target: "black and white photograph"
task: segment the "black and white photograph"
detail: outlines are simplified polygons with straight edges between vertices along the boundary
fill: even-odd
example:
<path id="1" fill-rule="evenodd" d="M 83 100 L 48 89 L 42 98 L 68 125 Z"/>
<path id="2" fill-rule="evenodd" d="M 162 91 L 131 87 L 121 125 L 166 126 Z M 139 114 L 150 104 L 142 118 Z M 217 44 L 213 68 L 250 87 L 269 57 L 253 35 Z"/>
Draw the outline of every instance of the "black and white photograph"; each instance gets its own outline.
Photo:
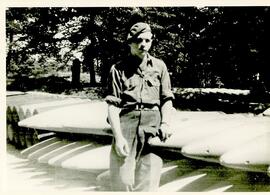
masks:
<path id="1" fill-rule="evenodd" d="M 24 194 L 35 192 L 61 193 L 126 192 L 270 192 L 270 54 L 269 50 L 270 36 L 270 6 L 196 5 L 191 4 L 179 6 L 5 6 L 5 13 L 5 80 L 5 104 L 3 109 L 5 113 L 5 173 L 3 189 L 7 194 L 18 192 Z"/>

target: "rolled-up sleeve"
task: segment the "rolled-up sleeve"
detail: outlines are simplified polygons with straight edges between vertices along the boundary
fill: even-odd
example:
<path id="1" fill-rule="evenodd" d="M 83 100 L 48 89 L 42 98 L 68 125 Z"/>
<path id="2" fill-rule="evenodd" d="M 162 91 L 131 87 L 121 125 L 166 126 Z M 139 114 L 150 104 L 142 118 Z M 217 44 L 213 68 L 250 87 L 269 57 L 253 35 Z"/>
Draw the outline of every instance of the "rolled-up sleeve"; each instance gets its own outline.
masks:
<path id="1" fill-rule="evenodd" d="M 171 88 L 171 82 L 168 70 L 164 62 L 163 63 L 161 75 L 161 104 L 165 103 L 168 100 L 170 100 L 174 99 L 174 95 Z"/>
<path id="2" fill-rule="evenodd" d="M 118 107 L 120 107 L 121 101 L 121 85 L 119 72 L 115 67 L 115 65 L 113 65 L 110 71 L 110 73 L 108 78 L 107 93 L 107 97 L 106 95 L 105 100 L 108 104 L 112 104 Z"/>

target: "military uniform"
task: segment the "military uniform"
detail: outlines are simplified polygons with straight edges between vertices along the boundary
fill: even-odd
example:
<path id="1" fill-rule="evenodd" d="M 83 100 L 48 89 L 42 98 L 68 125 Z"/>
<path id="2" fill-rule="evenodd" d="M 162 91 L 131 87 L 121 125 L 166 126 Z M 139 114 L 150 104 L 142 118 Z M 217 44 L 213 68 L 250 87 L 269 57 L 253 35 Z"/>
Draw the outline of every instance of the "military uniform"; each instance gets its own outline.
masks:
<path id="1" fill-rule="evenodd" d="M 121 157 L 117 155 L 115 148 L 115 140 L 113 141 L 110 159 L 110 174 L 112 186 L 112 190 L 117 191 L 154 191 L 159 187 L 160 174 L 162 166 L 162 159 L 151 151 L 148 142 L 149 138 L 157 136 L 161 121 L 160 107 L 167 101 L 174 98 L 173 94 L 171 90 L 171 85 L 168 71 L 164 62 L 148 54 L 143 62 L 138 63 L 134 57 L 130 56 L 120 62 L 112 67 L 110 72 L 108 94 L 106 98 L 107 102 L 121 108 L 120 117 L 120 124 L 123 135 L 127 141 L 130 149 L 130 154 L 126 157 Z"/>

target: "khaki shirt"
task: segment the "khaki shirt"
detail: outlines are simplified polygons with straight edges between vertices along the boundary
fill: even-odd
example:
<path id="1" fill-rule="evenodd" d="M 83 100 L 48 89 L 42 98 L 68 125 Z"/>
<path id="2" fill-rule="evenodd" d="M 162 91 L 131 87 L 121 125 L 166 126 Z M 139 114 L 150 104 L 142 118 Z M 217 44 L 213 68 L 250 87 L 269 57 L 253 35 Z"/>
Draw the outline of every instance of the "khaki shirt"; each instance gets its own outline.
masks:
<path id="1" fill-rule="evenodd" d="M 169 99 L 173 99 L 174 96 L 171 90 L 171 84 L 169 74 L 166 66 L 164 62 L 148 54 L 145 62 L 137 65 L 134 58 L 130 57 L 125 59 L 119 63 L 112 66 L 109 77 L 108 95 L 105 99 L 108 103 L 113 104 L 118 107 L 126 107 L 137 104 L 144 104 L 157 105 L 159 106 Z"/>

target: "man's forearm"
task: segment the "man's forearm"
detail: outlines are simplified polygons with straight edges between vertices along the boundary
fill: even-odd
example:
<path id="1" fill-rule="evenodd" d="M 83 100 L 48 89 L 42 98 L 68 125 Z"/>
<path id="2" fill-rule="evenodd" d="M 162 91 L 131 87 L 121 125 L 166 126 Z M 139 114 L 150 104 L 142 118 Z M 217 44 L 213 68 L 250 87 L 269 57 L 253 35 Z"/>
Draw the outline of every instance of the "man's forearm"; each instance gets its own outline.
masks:
<path id="1" fill-rule="evenodd" d="M 161 124 L 164 123 L 168 125 L 170 125 L 171 117 L 171 116 L 173 109 L 172 101 L 170 100 L 167 101 L 162 105 L 161 110 Z"/>
<path id="2" fill-rule="evenodd" d="M 117 139 L 120 137 L 123 137 L 120 125 L 120 118 L 119 116 L 120 108 L 117 107 L 111 104 L 109 104 L 108 107 L 108 118 L 110 122 L 114 137 Z"/>

